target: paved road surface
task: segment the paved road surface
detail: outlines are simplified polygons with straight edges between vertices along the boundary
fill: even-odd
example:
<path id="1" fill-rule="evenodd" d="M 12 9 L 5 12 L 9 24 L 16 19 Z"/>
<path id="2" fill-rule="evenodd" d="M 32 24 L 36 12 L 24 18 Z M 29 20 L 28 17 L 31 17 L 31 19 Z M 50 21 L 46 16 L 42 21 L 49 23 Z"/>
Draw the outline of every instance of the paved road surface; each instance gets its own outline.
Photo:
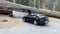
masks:
<path id="1" fill-rule="evenodd" d="M 21 21 L 23 20 L 19 19 L 21 23 L 25 24 L 24 25 L 21 29 L 21 27 L 17 27 L 9 29 L 0 29 L 0 34 L 60 34 L 60 23 L 55 23 L 50 21 L 48 25 L 44 26 L 39 26 L 28 23 L 23 22 Z"/>
<path id="2" fill-rule="evenodd" d="M 20 27 L 20 26 L 9 29 L 0 29 L 0 34 L 60 34 L 60 23 L 55 22 L 51 21 L 50 21 L 48 25 L 44 26 L 39 26 L 28 23 L 23 22 L 22 19 L 19 19 L 21 24 L 22 22 L 24 26 Z M 17 14 L 17 13 L 16 12 L 16 14 Z M 16 16 L 16 15 L 15 14 L 15 16 Z"/>

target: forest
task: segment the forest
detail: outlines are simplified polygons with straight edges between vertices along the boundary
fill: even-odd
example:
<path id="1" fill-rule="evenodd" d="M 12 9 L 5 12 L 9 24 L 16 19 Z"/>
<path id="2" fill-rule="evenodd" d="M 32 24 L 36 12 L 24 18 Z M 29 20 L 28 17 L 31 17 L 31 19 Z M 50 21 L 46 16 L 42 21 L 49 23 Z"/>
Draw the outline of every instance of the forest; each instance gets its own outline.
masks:
<path id="1" fill-rule="evenodd" d="M 40 9 L 45 9 L 57 11 L 60 11 L 60 0 L 5 0 L 7 1 L 14 2 L 20 4 L 29 6 L 34 7 Z"/>

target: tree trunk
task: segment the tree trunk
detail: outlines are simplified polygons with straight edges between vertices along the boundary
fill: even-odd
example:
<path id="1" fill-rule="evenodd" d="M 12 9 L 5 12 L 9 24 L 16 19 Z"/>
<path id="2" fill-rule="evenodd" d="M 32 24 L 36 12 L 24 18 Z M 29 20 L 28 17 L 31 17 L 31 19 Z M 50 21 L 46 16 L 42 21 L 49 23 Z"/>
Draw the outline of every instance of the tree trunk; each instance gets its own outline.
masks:
<path id="1" fill-rule="evenodd" d="M 36 0 L 34 0 L 34 7 L 36 7 Z"/>
<path id="2" fill-rule="evenodd" d="M 46 0 L 46 8 L 50 10 L 53 10 L 54 3 L 53 0 Z"/>
<path id="3" fill-rule="evenodd" d="M 7 1 L 3 1 L 1 2 L 0 0 L 0 7 L 3 7 L 15 9 L 22 9 L 29 10 L 33 12 L 41 13 L 49 16 L 59 17 L 60 19 L 60 12 L 53 11 L 45 10 L 42 9 L 38 10 L 37 8 L 26 6 L 20 4 L 12 3 Z"/>
<path id="4" fill-rule="evenodd" d="M 15 3 L 15 0 L 13 0 L 13 3 Z"/>
<path id="5" fill-rule="evenodd" d="M 43 9 L 43 0 L 40 0 L 40 8 Z"/>

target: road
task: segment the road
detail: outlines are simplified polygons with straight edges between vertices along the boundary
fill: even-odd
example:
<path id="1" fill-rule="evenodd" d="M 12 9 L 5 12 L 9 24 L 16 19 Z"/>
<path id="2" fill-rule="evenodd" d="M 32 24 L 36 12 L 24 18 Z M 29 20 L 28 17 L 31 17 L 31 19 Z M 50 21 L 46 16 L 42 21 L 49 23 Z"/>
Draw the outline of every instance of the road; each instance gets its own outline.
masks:
<path id="1" fill-rule="evenodd" d="M 0 29 L 0 34 L 60 34 L 60 21 L 59 20 L 60 20 L 60 19 L 58 20 L 54 18 L 53 20 L 52 18 L 49 18 L 50 19 L 50 22 L 46 26 L 37 26 L 37 25 L 33 25 L 34 24 L 26 23 L 26 22 L 23 22 L 22 18 L 17 18 L 20 21 L 20 23 L 22 23 L 23 26 L 20 25 L 9 29 Z M 57 20 L 56 22 L 55 20 Z M 59 21 L 59 22 L 58 21 Z M 21 26 L 21 27 L 20 27 Z"/>
<path id="2" fill-rule="evenodd" d="M 22 22 L 24 26 L 20 27 L 20 26 L 9 29 L 0 29 L 0 34 L 60 34 L 60 23 L 57 23 L 50 21 L 49 24 L 48 24 L 45 26 L 39 26 L 28 23 L 23 22 L 22 19 L 19 19 L 21 24 Z"/>

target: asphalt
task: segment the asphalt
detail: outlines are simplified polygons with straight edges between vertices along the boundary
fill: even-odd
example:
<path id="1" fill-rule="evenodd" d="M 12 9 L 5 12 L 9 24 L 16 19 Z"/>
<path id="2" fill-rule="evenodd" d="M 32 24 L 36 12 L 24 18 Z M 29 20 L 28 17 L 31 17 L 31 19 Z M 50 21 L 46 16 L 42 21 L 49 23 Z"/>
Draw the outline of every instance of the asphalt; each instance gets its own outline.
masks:
<path id="1" fill-rule="evenodd" d="M 22 23 L 24 26 L 22 26 L 20 25 L 9 29 L 0 29 L 0 34 L 60 34 L 60 22 L 58 23 L 58 22 L 55 22 L 51 20 L 49 21 L 49 23 L 46 25 L 44 26 L 33 25 L 34 24 L 26 23 L 26 22 L 23 22 L 22 18 L 20 16 L 16 16 L 21 18 L 17 18 L 20 21 L 20 23 Z M 14 14 L 15 17 L 16 15 Z M 18 13 L 15 13 L 18 14 Z M 21 14 L 20 14 L 21 15 Z M 23 15 L 23 14 L 22 14 Z M 21 26 L 21 27 L 20 26 Z"/>
<path id="2" fill-rule="evenodd" d="M 50 21 L 49 24 L 48 24 L 45 26 L 41 26 L 35 25 L 28 23 L 22 21 L 22 19 L 19 19 L 22 24 L 23 22 L 24 26 L 21 27 L 19 26 L 9 29 L 0 29 L 0 34 L 60 34 L 60 23 L 55 23 Z"/>

